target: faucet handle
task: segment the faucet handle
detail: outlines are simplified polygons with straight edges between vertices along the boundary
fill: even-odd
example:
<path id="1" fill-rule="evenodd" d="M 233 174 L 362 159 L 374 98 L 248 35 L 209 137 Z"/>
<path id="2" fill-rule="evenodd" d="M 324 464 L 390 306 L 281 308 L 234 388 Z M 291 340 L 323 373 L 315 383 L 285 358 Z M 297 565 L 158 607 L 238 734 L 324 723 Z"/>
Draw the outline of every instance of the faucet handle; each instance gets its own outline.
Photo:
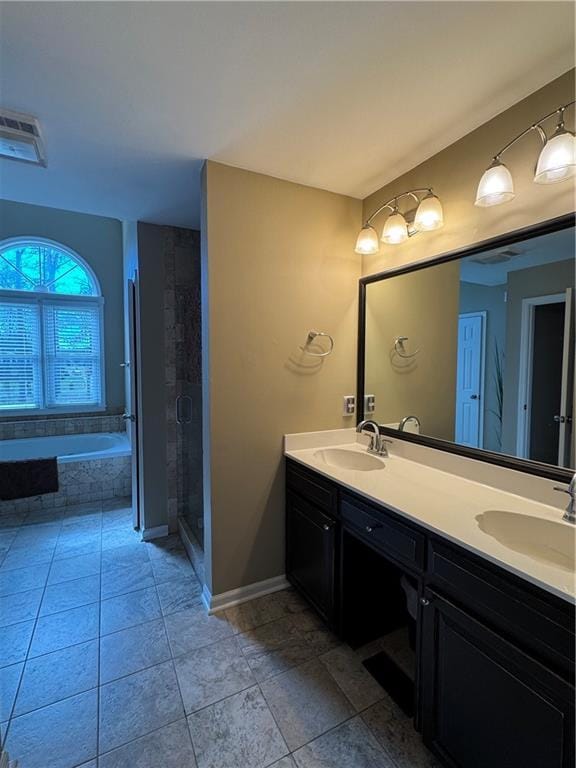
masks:
<path id="1" fill-rule="evenodd" d="M 576 474 L 575 472 L 570 480 L 567 487 L 555 486 L 552 489 L 556 491 L 565 493 L 573 497 L 576 496 Z"/>

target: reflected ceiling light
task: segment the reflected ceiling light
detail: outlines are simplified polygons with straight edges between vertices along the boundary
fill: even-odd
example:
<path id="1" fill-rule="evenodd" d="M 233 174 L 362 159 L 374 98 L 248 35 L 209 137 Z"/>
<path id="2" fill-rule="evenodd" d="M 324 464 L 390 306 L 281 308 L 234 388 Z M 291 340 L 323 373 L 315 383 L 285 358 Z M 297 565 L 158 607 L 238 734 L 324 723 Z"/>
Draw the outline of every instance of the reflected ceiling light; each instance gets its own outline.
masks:
<path id="1" fill-rule="evenodd" d="M 566 180 L 576 175 L 576 139 L 573 133 L 566 130 L 564 126 L 564 111 L 576 102 L 572 101 L 558 108 L 540 119 L 511 140 L 495 155 L 492 163 L 484 173 L 479 183 L 476 196 L 475 205 L 481 207 L 487 207 L 504 203 L 513 199 L 515 195 L 512 176 L 509 170 L 501 161 L 501 155 L 532 131 L 537 132 L 543 144 L 536 167 L 534 182 L 541 184 L 548 184 Z M 555 131 L 549 139 L 541 124 L 554 116 L 558 116 L 558 123 Z"/>
<path id="2" fill-rule="evenodd" d="M 382 205 L 367 219 L 358 236 L 355 249 L 356 253 L 364 255 L 373 255 L 379 252 L 378 236 L 371 222 L 383 211 L 387 209 L 391 212 L 384 224 L 381 239 L 384 243 L 396 245 L 406 241 L 410 237 L 419 232 L 435 230 L 443 225 L 443 214 L 441 202 L 434 194 L 431 188 L 418 188 L 399 194 Z M 399 208 L 399 204 L 404 200 L 410 199 L 418 207 L 402 212 Z"/>

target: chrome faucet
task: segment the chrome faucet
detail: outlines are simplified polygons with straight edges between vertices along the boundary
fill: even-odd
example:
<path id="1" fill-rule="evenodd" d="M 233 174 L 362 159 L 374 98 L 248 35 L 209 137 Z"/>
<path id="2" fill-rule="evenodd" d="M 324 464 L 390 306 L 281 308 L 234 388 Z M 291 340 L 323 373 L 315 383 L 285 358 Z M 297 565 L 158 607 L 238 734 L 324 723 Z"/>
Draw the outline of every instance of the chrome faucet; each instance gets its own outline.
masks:
<path id="1" fill-rule="evenodd" d="M 554 486 L 554 490 L 568 494 L 570 498 L 562 519 L 567 522 L 574 524 L 576 524 L 576 472 L 572 477 L 568 486 L 568 488 Z"/>
<path id="2" fill-rule="evenodd" d="M 398 431 L 404 431 L 406 424 L 411 421 L 414 421 L 417 426 L 418 430 L 420 430 L 421 426 L 420 420 L 417 416 L 413 415 L 409 415 L 404 417 L 403 417 L 399 424 Z"/>
<path id="3" fill-rule="evenodd" d="M 362 434 L 365 432 L 367 427 L 371 427 L 372 431 L 370 443 L 368 448 L 368 452 L 387 457 L 388 455 L 386 443 L 391 443 L 392 441 L 385 438 L 381 435 L 378 423 L 373 420 L 363 420 L 357 425 L 356 429 L 357 433 Z"/>

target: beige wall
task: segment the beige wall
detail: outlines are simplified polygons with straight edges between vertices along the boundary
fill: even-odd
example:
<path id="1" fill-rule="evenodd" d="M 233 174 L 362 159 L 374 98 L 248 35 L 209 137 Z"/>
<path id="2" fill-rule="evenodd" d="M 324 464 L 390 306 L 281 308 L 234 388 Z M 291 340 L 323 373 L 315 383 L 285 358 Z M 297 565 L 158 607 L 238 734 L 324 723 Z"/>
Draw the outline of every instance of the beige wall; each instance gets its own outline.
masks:
<path id="1" fill-rule="evenodd" d="M 390 278 L 367 286 L 366 339 L 366 392 L 376 395 L 375 419 L 381 424 L 398 423 L 403 416 L 415 414 L 421 419 L 421 431 L 425 434 L 448 440 L 454 440 L 455 397 L 457 352 L 459 286 L 459 262 L 450 262 L 436 267 Z M 399 336 L 408 336 L 407 353 L 419 349 L 418 355 L 408 360 L 400 358 L 394 351 L 394 339 Z"/>
<path id="2" fill-rule="evenodd" d="M 203 312 L 208 324 L 203 349 L 205 413 L 204 452 L 210 457 L 205 495 L 207 585 L 214 595 L 284 573 L 284 506 L 282 434 L 354 425 L 354 419 L 342 417 L 342 396 L 355 392 L 357 285 L 361 264 L 352 247 L 361 219 L 361 201 L 215 163 L 207 162 L 203 189 L 206 205 L 203 238 Z M 335 337 L 335 352 L 319 365 L 317 360 L 303 355 L 299 349 L 310 329 L 326 330 Z"/>
<path id="3" fill-rule="evenodd" d="M 552 185 L 536 185 L 532 180 L 540 145 L 537 135 L 529 135 L 507 152 L 503 159 L 510 169 L 515 182 L 516 196 L 513 201 L 497 207 L 476 208 L 474 202 L 478 181 L 494 155 L 509 140 L 543 115 L 574 98 L 574 69 L 564 75 L 370 196 L 364 202 L 364 219 L 389 198 L 411 188 L 432 186 L 443 203 L 445 224 L 439 231 L 416 235 L 407 243 L 397 246 L 382 245 L 380 255 L 363 257 L 363 274 L 371 274 L 396 266 L 426 259 L 492 237 L 567 213 L 574 210 L 574 185 L 569 182 Z M 383 213 L 375 222 L 379 230 L 386 218 Z M 573 124 L 573 112 L 567 114 L 567 123 Z M 551 120 L 547 126 L 553 129 L 554 124 Z"/>

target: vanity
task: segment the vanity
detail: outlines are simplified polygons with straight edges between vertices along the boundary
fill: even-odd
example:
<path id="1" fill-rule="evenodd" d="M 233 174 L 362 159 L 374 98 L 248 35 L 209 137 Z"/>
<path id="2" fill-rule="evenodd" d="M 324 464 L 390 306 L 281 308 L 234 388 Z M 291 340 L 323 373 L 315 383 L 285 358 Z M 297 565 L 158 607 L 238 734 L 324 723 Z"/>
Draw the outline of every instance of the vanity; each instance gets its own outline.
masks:
<path id="1" fill-rule="evenodd" d="M 555 509 L 534 503 L 520 504 L 518 497 L 493 489 L 482 489 L 485 498 L 475 499 L 474 482 L 421 465 L 419 483 L 417 463 L 393 455 L 384 460 L 367 454 L 365 444 L 346 444 L 301 449 L 297 436 L 288 436 L 286 451 L 286 494 L 287 578 L 342 640 L 357 648 L 401 624 L 405 601 L 399 578 L 406 576 L 417 591 L 414 698 L 414 720 L 428 747 L 449 767 L 573 768 L 574 645 L 574 599 L 568 562 L 573 558 L 574 532 Z M 536 563 L 532 571 L 521 573 L 529 558 L 523 553 L 504 552 L 508 548 L 480 530 L 476 518 L 487 512 L 485 497 L 490 507 L 494 507 L 496 534 L 500 509 L 504 540 L 509 535 L 510 521 L 526 505 L 535 522 L 535 549 L 541 523 L 566 534 L 566 549 L 556 557 L 561 566 Z M 363 468 L 362 459 L 381 463 L 382 468 Z M 456 509 L 463 519 L 451 524 Z M 346 437 L 327 432 L 332 441 Z"/>
<path id="2" fill-rule="evenodd" d="M 368 436 L 351 429 L 286 436 L 286 576 L 341 640 L 356 648 L 403 631 L 414 661 L 412 672 L 399 668 L 384 650 L 364 663 L 413 721 L 428 748 L 448 768 L 574 768 L 575 525 L 562 519 L 564 501 L 552 487 L 564 490 L 574 471 L 574 287 L 573 250 L 553 261 L 573 234 L 574 216 L 414 266 L 360 280 L 357 416 L 373 420 L 386 450 L 368 452 Z M 534 247 L 524 250 L 517 244 L 550 235 L 554 241 L 539 250 L 549 255 L 539 261 Z"/>

